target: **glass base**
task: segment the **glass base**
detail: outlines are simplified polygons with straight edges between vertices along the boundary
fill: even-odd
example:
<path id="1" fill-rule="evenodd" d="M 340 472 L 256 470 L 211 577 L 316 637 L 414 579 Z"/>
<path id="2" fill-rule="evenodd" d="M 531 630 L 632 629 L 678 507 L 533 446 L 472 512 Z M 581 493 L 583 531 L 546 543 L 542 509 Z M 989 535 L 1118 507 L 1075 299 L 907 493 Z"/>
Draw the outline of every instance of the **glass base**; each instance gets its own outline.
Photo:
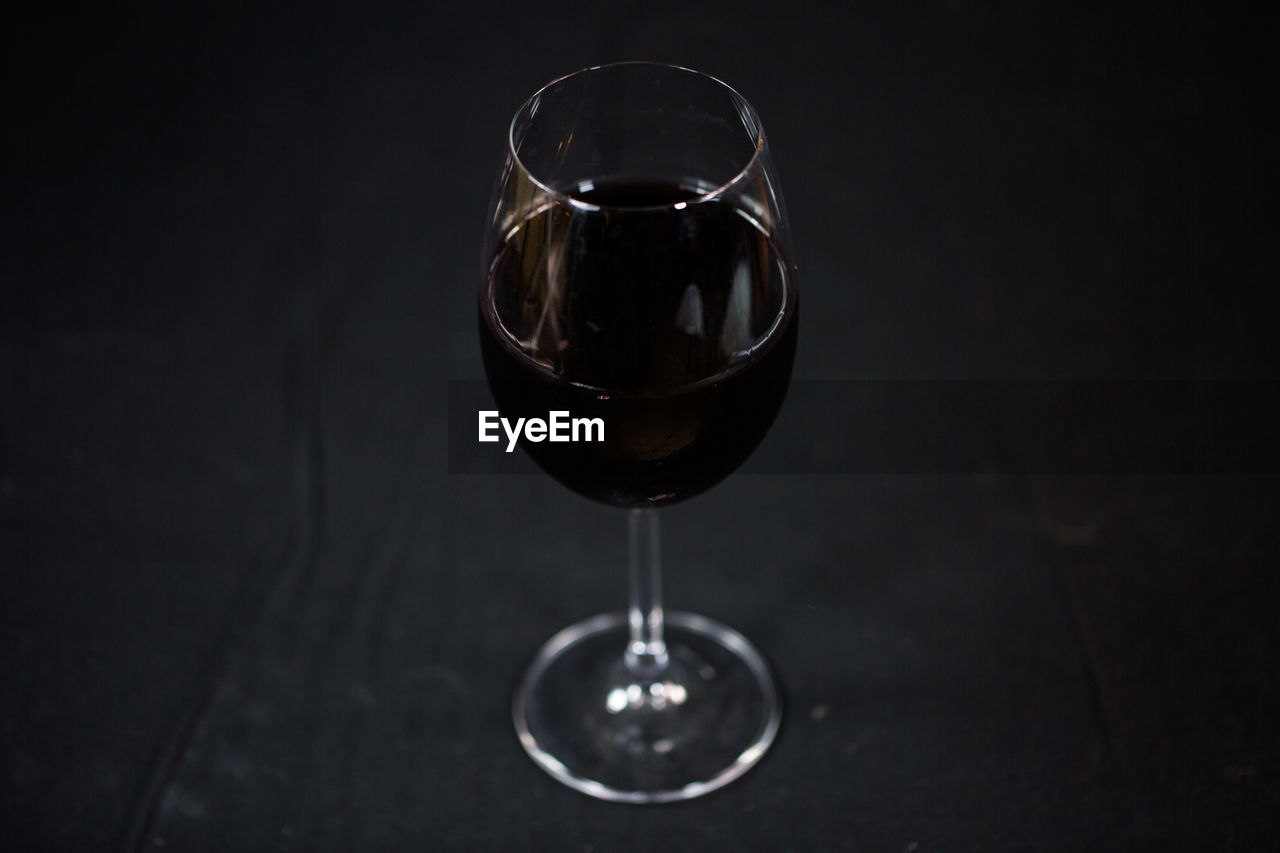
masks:
<path id="1" fill-rule="evenodd" d="M 541 648 L 516 691 L 513 703 L 514 723 L 522 745 L 539 765 L 561 782 L 596 798 L 631 803 L 671 802 L 698 797 L 726 785 L 755 765 L 773 742 L 781 721 L 781 702 L 772 677 L 761 655 L 740 633 L 702 616 L 668 611 L 664 631 L 670 663 L 660 674 L 647 678 L 630 670 L 623 659 L 629 632 L 625 613 L 600 614 L 560 631 Z"/>

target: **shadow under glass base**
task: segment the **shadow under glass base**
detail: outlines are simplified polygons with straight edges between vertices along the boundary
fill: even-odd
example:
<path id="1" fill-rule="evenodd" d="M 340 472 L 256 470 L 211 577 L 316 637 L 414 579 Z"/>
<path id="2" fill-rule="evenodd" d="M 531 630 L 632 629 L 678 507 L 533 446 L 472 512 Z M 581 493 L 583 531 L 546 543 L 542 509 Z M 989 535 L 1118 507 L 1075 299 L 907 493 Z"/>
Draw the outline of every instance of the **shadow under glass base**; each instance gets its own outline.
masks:
<path id="1" fill-rule="evenodd" d="M 730 783 L 759 761 L 775 738 L 781 721 L 781 702 L 772 677 L 760 653 L 739 633 L 707 618 L 688 613 L 667 612 L 664 631 L 670 663 L 660 675 L 650 679 L 638 677 L 623 661 L 629 632 L 624 612 L 595 616 L 560 631 L 540 649 L 515 693 L 512 712 L 519 739 L 532 758 L 557 780 L 596 798 L 633 803 L 670 802 L 698 797 Z"/>

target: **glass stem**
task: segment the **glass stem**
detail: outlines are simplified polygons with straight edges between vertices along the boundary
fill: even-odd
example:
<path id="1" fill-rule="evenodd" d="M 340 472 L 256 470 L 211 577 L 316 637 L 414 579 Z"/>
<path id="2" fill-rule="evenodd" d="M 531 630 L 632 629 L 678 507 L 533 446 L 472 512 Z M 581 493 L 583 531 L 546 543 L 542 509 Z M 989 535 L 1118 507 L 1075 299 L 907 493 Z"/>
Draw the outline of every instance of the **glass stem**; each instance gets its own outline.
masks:
<path id="1" fill-rule="evenodd" d="M 657 510 L 649 508 L 630 510 L 629 519 L 629 641 L 625 656 L 628 667 L 636 676 L 653 679 L 667 667 L 668 657 L 663 635 L 664 619 L 661 598 L 661 570 L 659 520 Z"/>

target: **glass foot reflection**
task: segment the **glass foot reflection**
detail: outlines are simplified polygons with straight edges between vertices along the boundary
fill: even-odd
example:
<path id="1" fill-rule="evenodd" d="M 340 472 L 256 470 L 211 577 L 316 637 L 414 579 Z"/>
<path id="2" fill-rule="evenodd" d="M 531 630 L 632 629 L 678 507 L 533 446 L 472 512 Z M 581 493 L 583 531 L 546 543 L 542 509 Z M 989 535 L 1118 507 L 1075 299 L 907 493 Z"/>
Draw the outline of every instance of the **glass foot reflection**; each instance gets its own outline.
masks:
<path id="1" fill-rule="evenodd" d="M 773 679 L 760 653 L 738 632 L 698 615 L 668 611 L 665 624 L 668 663 L 652 675 L 626 665 L 621 654 L 629 639 L 625 613 L 603 614 L 576 624 L 554 635 L 539 651 L 514 696 L 513 713 L 519 739 L 531 756 L 556 779 L 600 799 L 637 803 L 671 802 L 704 795 L 741 776 L 762 757 L 778 733 L 782 707 Z"/>

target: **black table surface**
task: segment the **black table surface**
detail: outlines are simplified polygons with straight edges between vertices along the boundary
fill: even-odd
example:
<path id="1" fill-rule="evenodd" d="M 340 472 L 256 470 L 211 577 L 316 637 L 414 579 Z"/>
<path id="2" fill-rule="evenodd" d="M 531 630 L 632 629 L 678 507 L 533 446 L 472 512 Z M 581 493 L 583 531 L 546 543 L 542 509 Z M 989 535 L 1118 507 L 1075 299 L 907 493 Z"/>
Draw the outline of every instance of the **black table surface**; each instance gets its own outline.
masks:
<path id="1" fill-rule="evenodd" d="M 459 472 L 447 456 L 449 381 L 482 378 L 474 322 L 481 222 L 510 114 L 540 84 L 582 66 L 637 57 L 698 67 L 734 83 L 762 114 L 787 195 L 805 298 L 795 400 L 862 382 L 1242 381 L 1244 391 L 1274 388 L 1276 137 L 1265 27 L 1193 4 L 1152 11 L 958 3 L 893 8 L 658 0 L 490 7 L 422 3 L 381 10 L 84 12 L 10 23 L 0 314 L 0 721 L 3 849 L 832 850 L 1252 850 L 1280 845 L 1280 698 L 1275 468 L 1023 466 L 1007 459 L 991 471 L 763 465 L 663 514 L 667 604 L 733 624 L 765 650 L 785 690 L 787 719 L 772 753 L 740 781 L 702 800 L 656 808 L 600 803 L 554 783 L 523 754 L 509 723 L 512 686 L 538 644 L 568 622 L 623 605 L 624 517 L 537 476 Z M 857 442 L 798 403 L 784 411 L 760 456 L 787 459 L 787 449 Z"/>

